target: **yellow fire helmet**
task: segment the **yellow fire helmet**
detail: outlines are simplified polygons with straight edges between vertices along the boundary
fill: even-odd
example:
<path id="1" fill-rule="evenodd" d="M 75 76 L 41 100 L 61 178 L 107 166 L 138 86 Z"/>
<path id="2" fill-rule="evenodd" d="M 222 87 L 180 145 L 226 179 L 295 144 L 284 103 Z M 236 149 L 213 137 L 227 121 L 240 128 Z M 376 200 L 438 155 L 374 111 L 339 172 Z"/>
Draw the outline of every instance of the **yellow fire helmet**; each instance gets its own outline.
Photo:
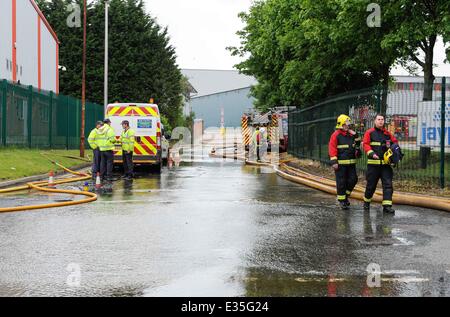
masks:
<path id="1" fill-rule="evenodd" d="M 337 118 L 337 122 L 336 129 L 342 129 L 342 128 L 344 124 L 350 125 L 351 123 L 351 118 L 348 116 L 344 114 L 342 114 Z"/>
<path id="2" fill-rule="evenodd" d="M 393 153 L 391 149 L 388 149 L 385 153 L 383 159 L 383 163 L 387 165 L 391 164 L 391 158 L 393 155 Z"/>

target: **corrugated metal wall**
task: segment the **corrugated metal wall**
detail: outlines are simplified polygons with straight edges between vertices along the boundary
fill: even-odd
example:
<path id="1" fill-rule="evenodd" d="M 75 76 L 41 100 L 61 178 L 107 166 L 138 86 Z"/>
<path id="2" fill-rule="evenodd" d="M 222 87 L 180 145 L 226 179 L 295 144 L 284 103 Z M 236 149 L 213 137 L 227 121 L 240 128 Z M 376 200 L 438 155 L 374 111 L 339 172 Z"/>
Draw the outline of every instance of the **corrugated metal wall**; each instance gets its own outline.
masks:
<path id="1" fill-rule="evenodd" d="M 56 74 L 57 70 L 56 53 L 56 43 L 53 38 L 53 37 L 49 31 L 41 20 L 41 35 L 42 39 L 41 44 L 42 68 L 42 89 L 47 90 L 53 91 L 57 92 L 57 87 Z"/>
<path id="2" fill-rule="evenodd" d="M 240 127 L 242 114 L 253 107 L 254 98 L 250 97 L 249 98 L 250 88 L 244 88 L 242 89 L 219 93 L 211 95 L 195 98 L 190 101 L 192 111 L 195 113 L 195 118 L 204 120 L 204 128 L 213 127 L 221 127 L 221 109 L 223 106 L 224 112 L 224 123 L 225 127 Z"/>
<path id="3" fill-rule="evenodd" d="M 39 87 L 38 56 L 38 21 L 40 21 L 41 37 L 41 89 L 57 92 L 57 45 L 56 41 L 43 21 L 38 18 L 39 14 L 29 0 L 16 0 L 16 24 L 17 80 L 24 85 L 31 85 L 35 87 Z M 0 79 L 13 80 L 12 73 L 12 28 L 12 17 L 13 13 L 12 4 L 13 0 L 0 0 Z"/>
<path id="4" fill-rule="evenodd" d="M 19 0 L 17 2 L 16 24 L 17 34 L 17 63 L 18 67 L 17 74 L 17 80 L 24 84 L 38 87 L 38 36 L 37 27 L 38 15 L 36 11 L 29 1 Z M 53 85 L 53 89 L 48 89 L 54 91 L 55 87 Z"/>
<path id="5" fill-rule="evenodd" d="M 0 3 L 0 78 L 12 80 L 12 73 L 11 69 L 12 57 L 12 23 L 11 19 L 12 11 L 12 2 L 10 1 L 1 0 Z"/>

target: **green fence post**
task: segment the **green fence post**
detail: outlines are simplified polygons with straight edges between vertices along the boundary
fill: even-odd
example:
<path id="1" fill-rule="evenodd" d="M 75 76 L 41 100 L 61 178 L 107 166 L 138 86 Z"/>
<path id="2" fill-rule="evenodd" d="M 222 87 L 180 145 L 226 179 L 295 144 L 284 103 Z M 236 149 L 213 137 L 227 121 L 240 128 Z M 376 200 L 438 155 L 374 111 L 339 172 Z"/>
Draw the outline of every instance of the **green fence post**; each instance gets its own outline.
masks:
<path id="1" fill-rule="evenodd" d="M 52 147 L 53 139 L 52 141 L 53 127 L 53 93 L 54 92 L 50 91 L 49 98 L 50 98 L 49 105 L 49 114 L 48 112 L 49 119 L 48 117 L 49 123 L 48 130 L 49 136 L 48 140 L 50 149 L 51 148 L 54 148 Z"/>
<path id="2" fill-rule="evenodd" d="M 3 146 L 6 146 L 6 131 L 7 117 L 6 119 L 7 111 L 7 92 L 8 84 L 6 78 L 4 81 L 3 79 L 2 91 L 3 89 L 2 102 L 2 110 L 1 108 L 2 114 L 2 138 L 1 142 Z"/>
<path id="3" fill-rule="evenodd" d="M 318 150 L 319 162 L 323 163 L 322 162 L 322 130 L 321 128 L 323 124 L 323 122 L 320 122 L 317 124 L 318 128 L 317 130 L 316 130 L 318 134 L 318 138 L 319 148 Z M 319 114 L 319 118 L 322 118 L 323 114 L 322 108 L 319 108 L 318 110 Z"/>
<path id="4" fill-rule="evenodd" d="M 445 125 L 446 119 L 445 115 L 446 105 L 446 79 L 444 76 L 442 79 L 442 84 L 441 89 L 442 93 L 441 110 L 441 144 L 440 166 L 440 184 L 442 189 L 446 188 L 445 187 L 445 171 L 444 173 L 445 167 L 445 139 L 446 141 L 445 134 L 446 130 L 445 129 Z"/>
<path id="5" fill-rule="evenodd" d="M 27 113 L 27 117 L 28 137 L 28 147 L 31 148 L 32 146 L 32 113 L 33 93 L 33 86 L 30 85 L 28 88 L 28 94 L 29 92 L 28 101 Z"/>
<path id="6" fill-rule="evenodd" d="M 67 114 L 66 117 L 66 149 L 67 151 L 69 148 L 69 120 L 70 122 L 69 116 L 70 118 L 69 109 L 69 97 L 66 97 Z"/>
<path id="7" fill-rule="evenodd" d="M 381 94 L 382 96 L 381 91 L 379 83 L 376 87 L 377 101 L 377 111 L 375 112 L 380 113 L 382 113 L 382 109 L 381 109 L 382 107 Z"/>

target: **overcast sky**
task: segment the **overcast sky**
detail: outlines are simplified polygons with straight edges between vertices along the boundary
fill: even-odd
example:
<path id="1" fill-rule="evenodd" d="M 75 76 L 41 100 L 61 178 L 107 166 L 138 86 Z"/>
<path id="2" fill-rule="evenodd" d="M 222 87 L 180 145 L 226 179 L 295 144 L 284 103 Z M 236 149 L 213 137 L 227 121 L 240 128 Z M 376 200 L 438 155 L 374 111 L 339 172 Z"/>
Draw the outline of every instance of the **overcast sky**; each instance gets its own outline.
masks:
<path id="1" fill-rule="evenodd" d="M 233 65 L 239 62 L 239 59 L 231 57 L 226 46 L 239 46 L 239 37 L 234 34 L 244 26 L 237 16 L 239 12 L 248 11 L 253 0 L 143 0 L 146 2 L 147 10 L 163 26 L 167 26 L 171 39 L 172 44 L 176 49 L 178 57 L 178 63 L 181 68 L 202 69 L 233 69 Z M 435 49 L 435 64 L 440 64 L 435 70 L 435 76 L 445 75 L 450 77 L 450 64 L 442 64 L 445 57 L 443 42 L 439 40 Z M 397 68 L 391 72 L 396 75 L 401 74 L 407 75 L 407 71 Z"/>
<path id="2" fill-rule="evenodd" d="M 253 0 L 145 0 L 148 12 L 158 20 L 159 24 L 168 27 L 169 33 L 178 56 L 178 63 L 181 68 L 218 69 L 231 69 L 239 60 L 230 56 L 229 52 L 225 48 L 229 46 L 235 46 L 239 45 L 239 38 L 234 34 L 244 26 L 238 17 L 238 13 L 249 9 Z"/>

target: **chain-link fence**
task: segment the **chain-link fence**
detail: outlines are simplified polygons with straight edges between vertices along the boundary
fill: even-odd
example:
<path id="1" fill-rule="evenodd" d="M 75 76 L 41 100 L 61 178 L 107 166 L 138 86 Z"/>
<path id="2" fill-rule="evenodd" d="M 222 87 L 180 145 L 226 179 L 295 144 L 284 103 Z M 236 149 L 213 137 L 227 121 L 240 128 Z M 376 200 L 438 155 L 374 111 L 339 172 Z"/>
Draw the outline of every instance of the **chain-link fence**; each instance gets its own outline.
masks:
<path id="1" fill-rule="evenodd" d="M 346 114 L 351 117 L 359 134 L 363 136 L 365 131 L 373 126 L 376 113 L 380 112 L 386 114 L 386 127 L 398 140 L 405 157 L 395 170 L 397 180 L 412 181 L 416 184 L 422 185 L 438 186 L 442 188 L 450 186 L 450 85 L 445 83 L 445 78 L 432 84 L 432 101 L 422 101 L 424 84 L 419 82 L 397 83 L 391 84 L 388 90 L 377 87 L 347 93 L 330 98 L 313 106 L 301 109 L 297 108 L 289 112 L 289 153 L 299 158 L 313 159 L 325 163 L 329 163 L 328 148 L 329 139 L 335 128 L 337 117 L 341 114 Z M 367 157 L 364 155 L 358 160 L 357 167 L 362 174 L 366 169 Z"/>
<path id="2" fill-rule="evenodd" d="M 0 92 L 0 141 L 2 146 L 13 146 L 35 148 L 58 148 L 75 149 L 79 147 L 81 126 L 81 101 L 71 97 L 46 91 L 39 91 L 31 86 L 16 85 L 5 80 L 1 83 Z M 86 102 L 86 120 L 85 131 L 86 139 L 91 129 L 95 128 L 95 121 L 103 119 L 104 109 L 102 105 Z"/>

